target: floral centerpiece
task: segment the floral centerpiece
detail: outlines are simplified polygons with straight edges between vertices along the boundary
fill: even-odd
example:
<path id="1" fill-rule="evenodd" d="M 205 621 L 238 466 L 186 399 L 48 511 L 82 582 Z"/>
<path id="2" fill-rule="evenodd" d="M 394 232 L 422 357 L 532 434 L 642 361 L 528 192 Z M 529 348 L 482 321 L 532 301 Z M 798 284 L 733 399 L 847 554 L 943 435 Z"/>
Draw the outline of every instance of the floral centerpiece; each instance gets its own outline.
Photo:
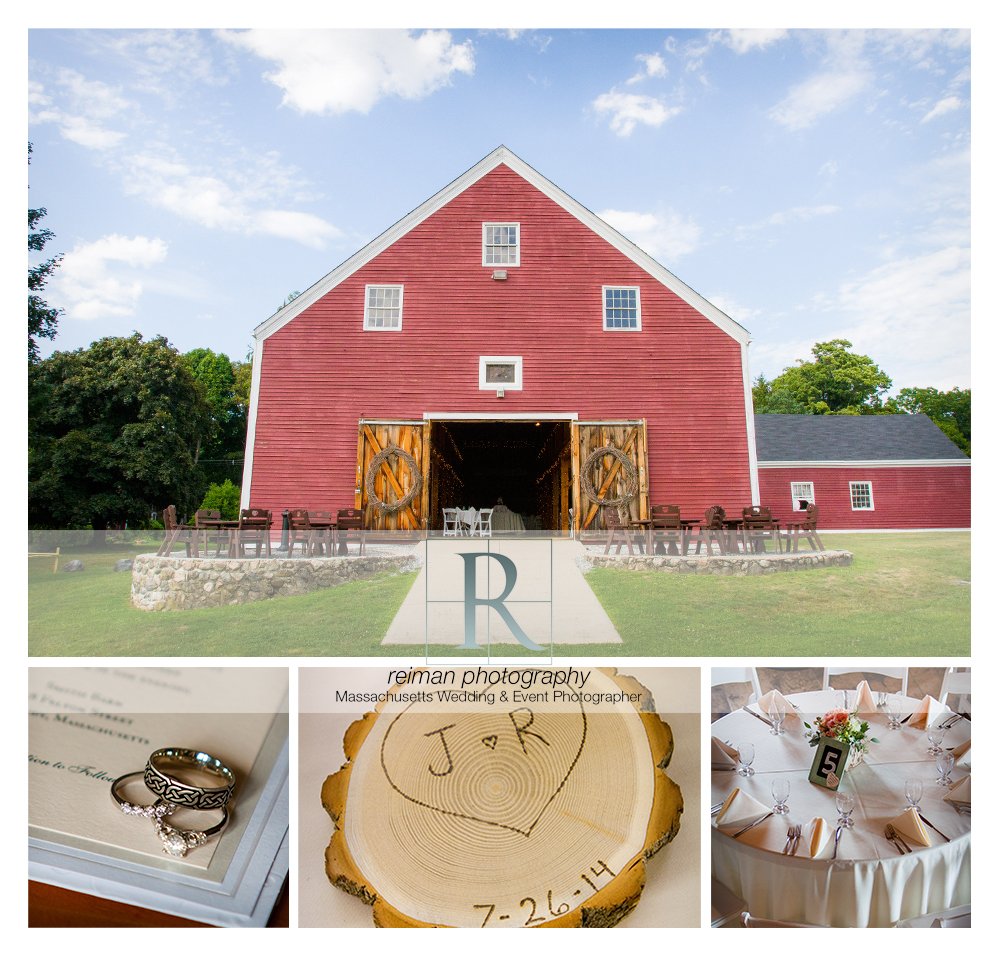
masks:
<path id="1" fill-rule="evenodd" d="M 869 735 L 869 723 L 859 719 L 856 712 L 850 712 L 845 709 L 834 709 L 815 719 L 815 727 L 808 722 L 802 722 L 810 732 L 807 739 L 810 746 L 816 747 L 822 738 L 832 738 L 850 746 L 851 750 L 848 765 L 850 769 L 860 763 L 872 743 L 878 743 L 878 739 Z"/>

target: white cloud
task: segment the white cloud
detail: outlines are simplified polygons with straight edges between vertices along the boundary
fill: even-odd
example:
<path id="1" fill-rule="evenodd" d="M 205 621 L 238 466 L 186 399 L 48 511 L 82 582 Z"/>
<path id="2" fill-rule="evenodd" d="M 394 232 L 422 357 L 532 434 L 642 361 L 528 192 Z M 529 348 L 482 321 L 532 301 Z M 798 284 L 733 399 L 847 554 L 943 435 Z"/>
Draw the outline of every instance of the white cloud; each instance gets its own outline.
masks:
<path id="1" fill-rule="evenodd" d="M 936 103 L 934 107 L 922 117 L 920 122 L 923 124 L 958 109 L 962 106 L 962 102 L 960 98 L 956 96 L 947 96 Z"/>
<path id="2" fill-rule="evenodd" d="M 787 210 L 772 213 L 766 220 L 767 225 L 784 225 L 795 222 L 804 222 L 820 216 L 826 216 L 839 212 L 840 207 L 832 204 L 823 204 L 815 206 L 801 206 L 793 207 Z"/>
<path id="3" fill-rule="evenodd" d="M 130 237 L 112 234 L 90 243 L 79 244 L 66 254 L 50 282 L 52 301 L 64 304 L 67 318 L 82 320 L 101 319 L 112 316 L 133 316 L 144 288 L 142 272 L 165 260 L 168 246 L 162 239 L 139 236 Z"/>
<path id="4" fill-rule="evenodd" d="M 970 249 L 952 245 L 920 255 L 899 258 L 879 266 L 859 278 L 842 283 L 832 305 L 843 313 L 849 325 L 838 334 L 852 341 L 857 349 L 870 355 L 893 376 L 895 388 L 909 385 L 945 388 L 970 382 L 970 357 L 971 294 Z"/>
<path id="5" fill-rule="evenodd" d="M 658 127 L 682 111 L 681 107 L 669 106 L 660 99 L 645 95 L 621 93 L 614 90 L 596 97 L 592 105 L 599 114 L 611 114 L 610 125 L 612 130 L 620 136 L 629 136 L 634 130 L 637 124 Z"/>
<path id="6" fill-rule="evenodd" d="M 737 29 L 722 31 L 712 34 L 712 39 L 720 41 L 738 54 L 744 54 L 753 50 L 763 49 L 772 44 L 785 38 L 788 34 L 787 29 L 767 28 L 754 28 L 752 29 Z"/>
<path id="7" fill-rule="evenodd" d="M 672 211 L 653 213 L 607 209 L 596 214 L 653 257 L 662 262 L 674 260 L 697 249 L 701 236 L 701 229 L 694 221 Z"/>
<path id="8" fill-rule="evenodd" d="M 269 178 L 259 176 L 260 171 L 250 167 L 238 177 L 234 174 L 227 180 L 214 173 L 196 170 L 174 157 L 147 153 L 129 157 L 126 161 L 125 190 L 131 194 L 140 196 L 152 204 L 207 228 L 238 232 L 249 235 L 262 234 L 296 241 L 313 248 L 321 248 L 341 234 L 336 227 L 317 216 L 303 212 L 271 208 L 268 204 L 276 197 Z M 272 169 L 273 157 L 264 156 L 264 169 Z"/>
<path id="9" fill-rule="evenodd" d="M 639 54 L 634 58 L 642 64 L 642 69 L 626 81 L 630 86 L 648 78 L 662 78 L 667 76 L 667 69 L 665 61 L 660 54 Z"/>
<path id="10" fill-rule="evenodd" d="M 870 73 L 860 65 L 851 67 L 835 68 L 813 75 L 793 88 L 786 97 L 769 111 L 769 116 L 776 122 L 792 130 L 801 130 L 814 125 L 819 119 L 843 106 L 862 92 L 870 81 Z"/>
<path id="11" fill-rule="evenodd" d="M 131 102 L 121 95 L 119 90 L 102 82 L 88 80 L 76 71 L 64 69 L 55 74 L 54 85 L 58 93 L 52 93 L 36 80 L 29 86 L 29 106 L 34 108 L 30 115 L 31 122 L 37 124 L 54 123 L 63 137 L 88 149 L 109 150 L 119 145 L 127 137 L 125 132 L 112 128 L 110 124 L 121 121 L 132 106 Z"/>
<path id="12" fill-rule="evenodd" d="M 397 96 L 407 99 L 420 99 L 447 85 L 455 73 L 473 74 L 475 67 L 472 42 L 454 43 L 448 31 L 431 29 L 418 34 L 403 30 L 249 30 L 221 34 L 227 41 L 277 65 L 264 77 L 283 91 L 283 103 L 304 113 L 337 114 L 353 111 L 367 114 L 383 97 Z"/>
<path id="13" fill-rule="evenodd" d="M 710 302 L 734 320 L 747 328 L 751 321 L 762 314 L 762 309 L 744 306 L 725 294 L 716 294 L 707 297 Z"/>

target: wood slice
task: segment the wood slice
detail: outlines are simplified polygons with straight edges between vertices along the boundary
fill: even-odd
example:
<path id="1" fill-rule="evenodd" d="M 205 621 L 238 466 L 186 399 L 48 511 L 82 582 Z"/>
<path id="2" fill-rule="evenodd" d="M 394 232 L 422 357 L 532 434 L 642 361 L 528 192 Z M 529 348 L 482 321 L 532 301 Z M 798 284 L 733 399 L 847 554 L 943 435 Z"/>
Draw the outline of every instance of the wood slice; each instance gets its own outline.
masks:
<path id="1" fill-rule="evenodd" d="M 440 701 L 441 686 L 429 691 L 430 702 L 389 702 L 350 725 L 344 739 L 345 765 L 325 781 L 321 799 L 335 826 L 326 854 L 327 874 L 334 885 L 372 904 L 375 925 L 398 927 L 566 927 L 615 925 L 636 906 L 645 883 L 645 861 L 676 835 L 684 802 L 679 789 L 664 773 L 674 747 L 670 728 L 656 714 L 650 693 L 633 678 L 594 668 L 583 690 L 589 702 L 570 699 L 579 689 L 547 683 L 542 669 L 529 687 L 485 683 L 460 690 L 479 696 L 471 701 Z"/>

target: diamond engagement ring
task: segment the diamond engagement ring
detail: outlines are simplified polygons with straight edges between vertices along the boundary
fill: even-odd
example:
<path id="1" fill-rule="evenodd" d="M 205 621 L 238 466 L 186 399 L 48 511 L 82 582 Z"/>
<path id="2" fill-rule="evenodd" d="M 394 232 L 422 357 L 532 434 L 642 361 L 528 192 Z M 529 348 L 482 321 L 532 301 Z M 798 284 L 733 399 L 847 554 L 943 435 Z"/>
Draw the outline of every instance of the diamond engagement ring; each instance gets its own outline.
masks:
<path id="1" fill-rule="evenodd" d="M 120 789 L 128 780 L 145 776 L 144 771 L 140 770 L 119 777 L 112 784 L 110 789 L 112 797 L 126 815 L 152 819 L 154 829 L 162 844 L 164 852 L 174 857 L 184 857 L 188 850 L 204 845 L 210 837 L 222 831 L 228 823 L 228 810 L 223 808 L 221 821 L 202 831 L 178 829 L 168 824 L 165 819 L 178 810 L 178 806 L 161 798 L 149 805 L 134 804 L 126 801 L 122 796 Z"/>
<path id="2" fill-rule="evenodd" d="M 182 748 L 170 747 L 155 750 L 149 757 L 144 773 L 144 782 L 147 788 L 166 802 L 179 806 L 200 809 L 224 809 L 230 800 L 236 784 L 235 773 L 220 760 L 202 751 Z M 222 779 L 225 784 L 216 787 L 195 785 L 175 777 L 179 769 L 190 769 Z"/>

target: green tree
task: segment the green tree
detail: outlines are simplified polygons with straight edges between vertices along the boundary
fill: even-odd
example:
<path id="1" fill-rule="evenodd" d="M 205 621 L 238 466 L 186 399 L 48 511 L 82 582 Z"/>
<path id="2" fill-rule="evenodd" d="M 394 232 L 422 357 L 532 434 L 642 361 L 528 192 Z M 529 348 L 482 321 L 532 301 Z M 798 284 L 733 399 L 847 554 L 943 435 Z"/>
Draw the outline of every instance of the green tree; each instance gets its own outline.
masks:
<path id="1" fill-rule="evenodd" d="M 54 339 L 61 309 L 50 307 L 40 295 L 50 277 L 61 261 L 62 256 L 55 256 L 28 268 L 28 363 L 37 363 L 39 356 L 37 338 Z M 54 235 L 51 230 L 38 227 L 47 212 L 45 208 L 28 209 L 28 254 L 40 252 Z M 29 163 L 33 147 L 29 141 L 28 147 Z"/>
<path id="2" fill-rule="evenodd" d="M 967 454 L 971 456 L 971 390 L 954 387 L 945 393 L 932 387 L 907 387 L 900 390 L 899 394 L 887 403 L 892 412 L 903 412 L 913 414 L 922 413 L 926 415 Z"/>
<path id="3" fill-rule="evenodd" d="M 801 407 L 801 411 L 817 414 L 870 414 L 882 411 L 882 398 L 892 385 L 890 377 L 868 356 L 851 352 L 852 343 L 841 338 L 815 344 L 812 348 L 813 361 L 798 360 L 798 365 L 788 367 L 770 383 L 770 396 L 779 397 L 782 404 L 789 406 L 793 403 Z M 779 411 L 771 409 L 759 411 Z"/>
<path id="4" fill-rule="evenodd" d="M 199 466 L 208 482 L 219 483 L 228 480 L 239 482 L 242 476 L 242 467 L 246 438 L 249 389 L 243 363 L 231 361 L 227 355 L 204 348 L 199 348 L 185 353 L 182 357 L 203 390 L 212 412 L 212 429 L 197 457 Z"/>
<path id="5" fill-rule="evenodd" d="M 754 382 L 752 388 L 753 407 L 756 413 L 784 414 L 805 414 L 811 412 L 808 408 L 796 399 L 786 390 L 775 390 L 772 383 L 768 382 L 761 373 Z"/>
<path id="6" fill-rule="evenodd" d="M 111 528 L 124 522 L 139 523 L 173 502 L 181 515 L 192 511 L 205 489 L 195 467 L 197 451 L 212 427 L 211 408 L 186 363 L 162 336 L 146 341 L 137 332 L 128 338 L 106 338 L 72 352 L 57 352 L 29 367 L 29 521 L 32 528 Z"/>
<path id="7" fill-rule="evenodd" d="M 239 518 L 240 508 L 240 489 L 228 479 L 222 483 L 210 485 L 199 507 L 206 510 L 213 509 L 219 511 L 222 520 L 235 520 Z"/>

